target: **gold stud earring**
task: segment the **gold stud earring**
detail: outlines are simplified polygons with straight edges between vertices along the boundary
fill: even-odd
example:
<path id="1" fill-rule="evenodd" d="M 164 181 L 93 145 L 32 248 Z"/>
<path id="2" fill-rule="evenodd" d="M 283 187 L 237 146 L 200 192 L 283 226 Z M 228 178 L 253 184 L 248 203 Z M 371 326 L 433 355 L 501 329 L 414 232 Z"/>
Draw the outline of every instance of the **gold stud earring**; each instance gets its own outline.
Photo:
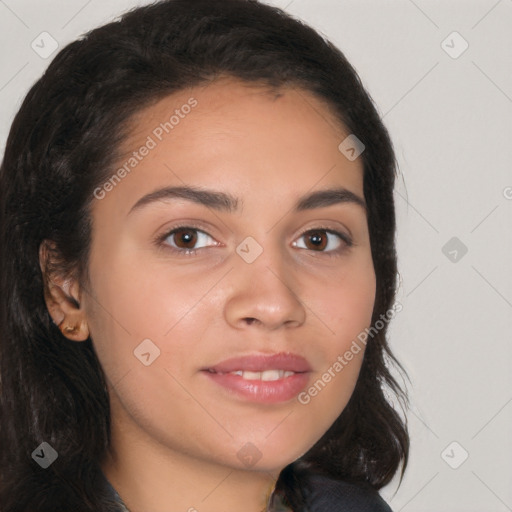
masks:
<path id="1" fill-rule="evenodd" d="M 74 334 L 77 330 L 77 326 L 75 325 L 72 326 L 66 325 L 64 328 L 65 333 L 70 334 Z"/>

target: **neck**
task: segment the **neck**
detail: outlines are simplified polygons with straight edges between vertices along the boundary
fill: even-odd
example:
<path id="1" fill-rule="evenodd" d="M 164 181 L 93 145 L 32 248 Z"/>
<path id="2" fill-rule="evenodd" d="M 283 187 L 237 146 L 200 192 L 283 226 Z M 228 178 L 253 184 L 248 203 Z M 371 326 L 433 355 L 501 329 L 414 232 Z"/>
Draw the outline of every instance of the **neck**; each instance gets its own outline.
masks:
<path id="1" fill-rule="evenodd" d="M 147 465 L 138 461 L 136 470 L 123 464 L 109 455 L 102 467 L 105 476 L 116 490 L 130 512 L 143 512 L 150 510 L 157 512 L 224 512 L 228 510 L 243 510 L 247 512 L 265 512 L 276 480 L 271 474 L 263 473 L 236 471 L 229 468 L 217 469 L 206 467 L 201 472 L 196 468 L 182 466 L 180 470 L 169 468 L 165 472 L 148 469 Z"/>
<path id="2" fill-rule="evenodd" d="M 131 427 L 118 428 L 112 423 L 111 446 L 108 455 L 101 465 L 103 473 L 118 493 L 130 512 L 145 512 L 149 509 L 153 512 L 224 512 L 228 510 L 244 510 L 244 512 L 259 512 L 266 511 L 269 498 L 274 486 L 278 475 L 263 471 L 253 471 L 214 464 L 203 459 L 199 460 L 157 443 L 142 432 Z"/>

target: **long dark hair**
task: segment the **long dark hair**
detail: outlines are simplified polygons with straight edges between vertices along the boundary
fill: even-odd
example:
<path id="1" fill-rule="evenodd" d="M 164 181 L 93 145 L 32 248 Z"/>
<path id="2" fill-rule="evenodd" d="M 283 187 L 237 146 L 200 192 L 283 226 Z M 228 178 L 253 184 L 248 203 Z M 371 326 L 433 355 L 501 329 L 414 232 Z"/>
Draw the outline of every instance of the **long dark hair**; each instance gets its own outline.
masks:
<path id="1" fill-rule="evenodd" d="M 99 490 L 99 464 L 104 458 L 110 442 L 110 410 L 105 377 L 90 339 L 80 344 L 69 341 L 51 321 L 44 299 L 45 284 L 39 262 L 39 247 L 44 240 L 52 241 L 60 273 L 85 278 L 91 237 L 90 211 L 95 189 L 111 176 L 118 149 L 132 116 L 146 106 L 179 90 L 228 76 L 274 88 L 289 86 L 312 93 L 326 104 L 341 124 L 363 142 L 364 188 L 373 261 L 378 282 L 372 323 L 392 308 L 396 289 L 395 217 L 393 195 L 396 165 L 391 139 L 359 77 L 342 53 L 314 30 L 279 9 L 251 0 L 167 0 L 134 10 L 63 48 L 27 95 L 12 124 L 0 172 L 0 297 L 0 509 L 4 512 L 66 510 L 103 512 L 117 510 Z M 285 497 L 295 510 L 303 510 L 303 477 L 315 472 L 379 489 L 408 464 L 409 440 L 405 421 L 386 398 L 388 391 L 406 405 L 407 396 L 388 369 L 389 361 L 402 369 L 386 344 L 386 324 L 369 338 L 361 370 L 353 395 L 339 418 L 310 451 L 282 471 L 275 491 Z M 44 470 L 30 456 L 45 441 L 59 453 L 56 462 Z"/>

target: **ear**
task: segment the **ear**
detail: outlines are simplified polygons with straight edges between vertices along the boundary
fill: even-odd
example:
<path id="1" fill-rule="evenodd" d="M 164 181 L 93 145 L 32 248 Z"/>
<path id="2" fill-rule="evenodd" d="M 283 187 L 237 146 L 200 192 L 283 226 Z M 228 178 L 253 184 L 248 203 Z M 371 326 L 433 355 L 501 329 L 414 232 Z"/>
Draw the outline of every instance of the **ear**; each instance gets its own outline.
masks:
<path id="1" fill-rule="evenodd" d="M 66 277 L 59 273 L 57 252 L 54 244 L 48 240 L 44 240 L 41 244 L 39 250 L 39 261 L 41 270 L 43 275 L 44 291 L 44 296 L 48 311 L 54 322 L 59 328 L 64 336 L 70 340 L 79 342 L 89 339 L 89 331 L 86 319 L 86 315 L 81 306 L 81 288 L 79 282 L 73 277 Z"/>

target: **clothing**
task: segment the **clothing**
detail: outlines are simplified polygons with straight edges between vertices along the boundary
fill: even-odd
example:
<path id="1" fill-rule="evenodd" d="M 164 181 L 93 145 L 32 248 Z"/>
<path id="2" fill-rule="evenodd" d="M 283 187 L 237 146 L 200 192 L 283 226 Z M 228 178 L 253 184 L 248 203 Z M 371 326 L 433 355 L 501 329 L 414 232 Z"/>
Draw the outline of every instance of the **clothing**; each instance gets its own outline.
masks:
<path id="1" fill-rule="evenodd" d="M 392 512 L 392 510 L 379 494 L 379 493 L 369 486 L 364 487 L 336 480 L 320 475 L 311 475 L 310 480 L 311 484 L 310 488 L 311 490 L 308 494 L 308 505 L 310 512 Z M 110 497 L 119 505 L 119 512 L 130 512 L 125 505 L 117 492 L 105 477 L 105 489 Z"/>
<path id="2" fill-rule="evenodd" d="M 364 487 L 328 478 L 321 475 L 313 475 L 310 477 L 312 493 L 309 497 L 308 503 L 311 512 L 392 512 L 391 508 L 383 499 L 376 490 L 369 486 Z"/>

